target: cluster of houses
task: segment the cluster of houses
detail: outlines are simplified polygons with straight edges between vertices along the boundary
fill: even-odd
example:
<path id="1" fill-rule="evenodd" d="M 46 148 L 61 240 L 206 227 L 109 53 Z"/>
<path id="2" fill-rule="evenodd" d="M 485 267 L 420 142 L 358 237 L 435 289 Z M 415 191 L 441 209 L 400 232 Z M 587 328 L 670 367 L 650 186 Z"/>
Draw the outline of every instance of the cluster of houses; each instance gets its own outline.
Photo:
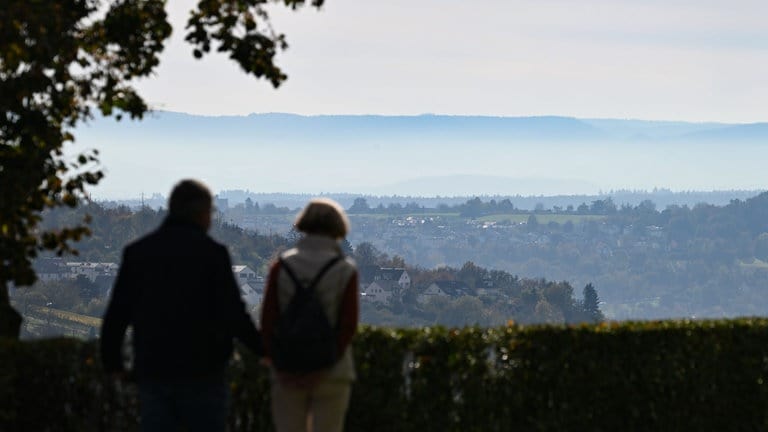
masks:
<path id="1" fill-rule="evenodd" d="M 364 266 L 359 268 L 361 302 L 367 302 L 390 306 L 395 299 L 401 299 L 404 293 L 411 288 L 412 280 L 405 268 L 394 268 L 374 266 Z M 264 278 L 246 265 L 233 266 L 233 271 L 240 287 L 241 293 L 245 302 L 250 305 L 260 305 L 264 291 Z M 462 283 L 457 281 L 435 281 L 416 297 L 417 302 L 424 304 L 437 297 L 457 298 L 466 295 L 483 294 L 476 290 L 471 290 Z"/>
<path id="2" fill-rule="evenodd" d="M 44 282 L 67 280 L 74 280 L 81 276 L 95 283 L 101 280 L 112 280 L 117 274 L 118 268 L 118 264 L 110 262 L 67 262 L 60 258 L 42 258 L 35 261 L 34 267 L 37 273 L 38 279 Z"/>
<path id="3" fill-rule="evenodd" d="M 74 280 L 81 276 L 103 287 L 105 294 L 111 288 L 119 268 L 118 264 L 110 262 L 68 262 L 58 258 L 36 259 L 35 266 L 39 279 L 44 282 L 67 280 Z M 400 299 L 407 290 L 411 288 L 412 281 L 405 268 L 393 268 L 374 266 L 364 266 L 359 269 L 360 281 L 361 301 L 389 305 L 396 299 Z M 243 299 L 249 305 L 258 305 L 262 301 L 265 285 L 264 277 L 259 275 L 247 265 L 233 265 L 232 269 Z M 457 297 L 470 294 L 470 290 L 459 281 L 435 281 L 417 296 L 417 302 L 424 304 L 436 297 Z"/>
<path id="4" fill-rule="evenodd" d="M 67 280 L 74 280 L 79 277 L 83 277 L 103 288 L 102 290 L 106 295 L 111 288 L 118 273 L 119 264 L 110 262 L 75 262 L 65 261 L 60 258 L 42 258 L 35 261 L 34 266 L 39 280 L 43 282 L 53 282 Z M 264 281 L 263 277 L 257 275 L 250 267 L 243 265 L 231 266 L 240 287 L 243 298 L 248 304 L 258 304 L 263 294 Z"/>
<path id="5" fill-rule="evenodd" d="M 242 298 L 249 306 L 257 305 L 261 303 L 264 292 L 264 278 L 260 276 L 252 269 L 246 265 L 234 265 L 232 268 L 236 280 L 240 288 Z"/>
<path id="6" fill-rule="evenodd" d="M 390 304 L 394 298 L 401 296 L 403 292 L 411 287 L 411 279 L 407 272 L 404 268 L 385 268 L 377 266 L 363 266 L 359 268 L 359 273 L 361 293 L 361 300 L 384 304 Z"/>
<path id="7" fill-rule="evenodd" d="M 405 268 L 389 268 L 374 266 L 366 266 L 359 269 L 361 285 L 361 301 L 389 305 L 396 299 L 402 299 L 403 295 L 412 285 L 412 281 Z M 487 286 L 473 290 L 460 281 L 452 281 L 445 280 L 431 282 L 427 287 L 416 296 L 416 301 L 421 304 L 429 303 L 432 299 L 440 297 L 451 298 L 456 298 L 467 295 L 487 295 L 491 296 L 498 295 L 498 291 L 491 286 Z"/>

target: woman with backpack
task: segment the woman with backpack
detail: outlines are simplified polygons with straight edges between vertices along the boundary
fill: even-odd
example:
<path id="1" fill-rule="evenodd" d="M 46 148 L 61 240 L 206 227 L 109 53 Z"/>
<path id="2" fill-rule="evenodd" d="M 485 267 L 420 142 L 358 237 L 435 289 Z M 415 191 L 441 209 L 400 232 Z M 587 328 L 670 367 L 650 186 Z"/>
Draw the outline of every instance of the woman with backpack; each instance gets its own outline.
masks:
<path id="1" fill-rule="evenodd" d="M 339 204 L 329 199 L 312 199 L 297 217 L 294 227 L 304 235 L 293 248 L 281 254 L 270 270 L 261 312 L 261 326 L 267 358 L 271 365 L 272 386 L 271 390 L 273 419 L 277 432 L 342 432 L 351 389 L 355 374 L 350 344 L 358 323 L 358 274 L 354 262 L 343 255 L 339 243 L 347 234 L 349 227 L 348 219 Z"/>

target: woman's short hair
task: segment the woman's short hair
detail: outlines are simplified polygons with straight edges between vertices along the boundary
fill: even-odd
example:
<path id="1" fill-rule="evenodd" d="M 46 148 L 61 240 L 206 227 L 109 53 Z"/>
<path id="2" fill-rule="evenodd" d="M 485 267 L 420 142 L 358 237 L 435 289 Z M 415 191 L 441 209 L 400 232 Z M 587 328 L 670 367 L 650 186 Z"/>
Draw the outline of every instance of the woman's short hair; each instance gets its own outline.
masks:
<path id="1" fill-rule="evenodd" d="M 185 179 L 176 184 L 171 193 L 169 201 L 169 212 L 172 217 L 182 220 L 189 221 L 195 221 L 200 215 L 211 211 L 212 205 L 212 194 L 206 186 L 197 180 Z"/>
<path id="2" fill-rule="evenodd" d="M 300 212 L 296 219 L 295 228 L 299 231 L 308 234 L 324 235 L 339 239 L 345 237 L 349 230 L 349 221 L 343 209 L 338 203 L 333 200 L 325 198 L 318 198 L 310 200 L 307 206 Z"/>

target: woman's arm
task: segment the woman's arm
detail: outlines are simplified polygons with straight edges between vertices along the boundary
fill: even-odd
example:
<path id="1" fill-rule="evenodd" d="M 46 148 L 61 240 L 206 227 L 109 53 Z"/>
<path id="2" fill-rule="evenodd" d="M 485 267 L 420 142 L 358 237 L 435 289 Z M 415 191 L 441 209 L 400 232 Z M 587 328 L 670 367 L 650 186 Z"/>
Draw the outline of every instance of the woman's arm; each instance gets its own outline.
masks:
<path id="1" fill-rule="evenodd" d="M 347 348 L 351 341 L 356 331 L 359 319 L 359 303 L 358 274 L 356 270 L 349 281 L 343 295 L 340 310 L 340 315 L 338 325 L 339 336 L 338 339 L 338 355 L 341 356 Z"/>

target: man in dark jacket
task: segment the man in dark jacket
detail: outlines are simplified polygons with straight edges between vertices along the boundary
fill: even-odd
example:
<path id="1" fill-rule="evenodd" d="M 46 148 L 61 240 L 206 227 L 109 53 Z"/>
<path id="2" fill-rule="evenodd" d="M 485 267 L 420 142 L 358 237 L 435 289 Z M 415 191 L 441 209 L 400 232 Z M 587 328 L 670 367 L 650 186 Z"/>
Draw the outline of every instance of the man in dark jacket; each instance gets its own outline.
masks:
<path id="1" fill-rule="evenodd" d="M 191 431 L 225 431 L 229 393 L 224 376 L 226 366 L 233 350 L 232 341 L 237 338 L 252 350 L 261 353 L 261 338 L 246 310 L 233 274 L 229 255 L 225 247 L 206 235 L 211 223 L 212 197 L 205 185 L 193 180 L 184 180 L 174 187 L 169 202 L 169 214 L 160 228 L 125 248 L 121 266 L 103 322 L 101 338 L 101 351 L 105 371 L 119 377 L 124 374 L 121 350 L 127 327 L 133 326 L 134 372 L 139 385 L 142 431 L 177 430 L 182 423 Z"/>

